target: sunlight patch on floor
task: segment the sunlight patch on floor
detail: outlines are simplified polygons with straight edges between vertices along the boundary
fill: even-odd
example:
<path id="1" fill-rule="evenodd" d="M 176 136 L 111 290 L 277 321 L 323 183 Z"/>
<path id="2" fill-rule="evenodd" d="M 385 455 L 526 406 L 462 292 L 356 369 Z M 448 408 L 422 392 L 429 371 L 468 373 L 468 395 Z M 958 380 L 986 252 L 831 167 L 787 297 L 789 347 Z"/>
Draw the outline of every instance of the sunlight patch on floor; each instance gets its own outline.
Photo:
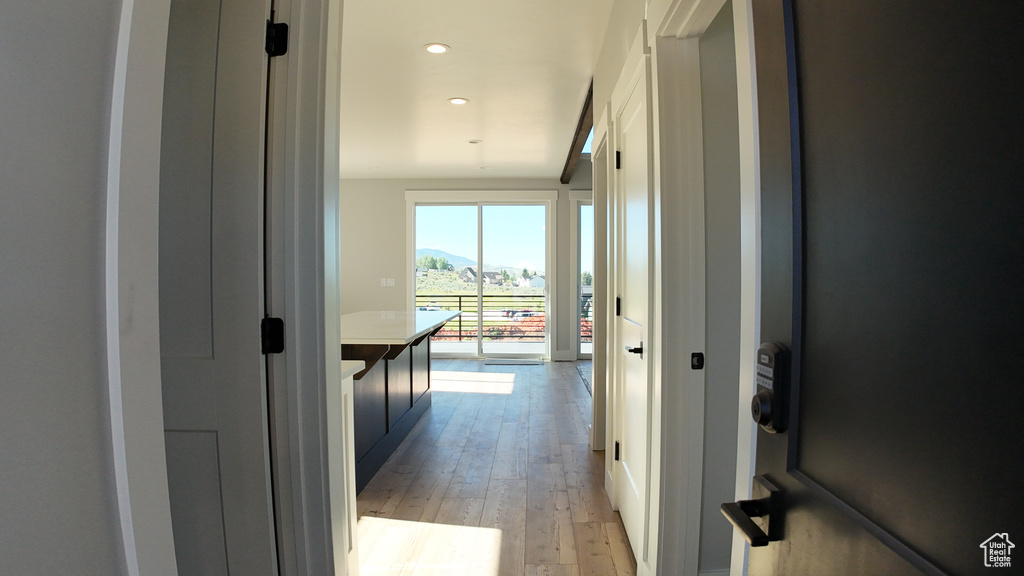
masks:
<path id="1" fill-rule="evenodd" d="M 363 516 L 358 520 L 360 573 L 364 575 L 402 576 L 406 575 L 447 576 L 463 575 L 470 576 L 498 576 L 500 562 L 502 533 L 500 529 L 418 522 Z"/>
<path id="2" fill-rule="evenodd" d="M 511 394 L 513 390 L 515 374 L 511 373 L 448 371 L 431 371 L 430 386 L 432 391 L 501 394 Z"/>

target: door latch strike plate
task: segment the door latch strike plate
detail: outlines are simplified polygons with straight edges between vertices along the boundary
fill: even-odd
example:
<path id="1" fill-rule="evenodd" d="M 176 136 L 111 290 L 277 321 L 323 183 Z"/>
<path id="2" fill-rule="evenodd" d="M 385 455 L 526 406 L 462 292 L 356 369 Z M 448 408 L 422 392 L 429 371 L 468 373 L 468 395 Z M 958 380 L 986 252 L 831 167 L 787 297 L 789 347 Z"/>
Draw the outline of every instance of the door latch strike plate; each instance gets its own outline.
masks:
<path id="1" fill-rule="evenodd" d="M 703 353 L 696 352 L 691 354 L 691 369 L 696 370 L 702 370 L 704 367 L 704 357 Z"/>

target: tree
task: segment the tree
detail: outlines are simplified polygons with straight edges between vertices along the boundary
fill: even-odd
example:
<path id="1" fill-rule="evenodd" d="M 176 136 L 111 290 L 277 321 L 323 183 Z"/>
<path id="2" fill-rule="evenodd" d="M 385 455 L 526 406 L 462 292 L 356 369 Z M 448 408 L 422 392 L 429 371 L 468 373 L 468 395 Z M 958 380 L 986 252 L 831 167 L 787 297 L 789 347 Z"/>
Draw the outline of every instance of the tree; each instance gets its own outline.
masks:
<path id="1" fill-rule="evenodd" d="M 527 268 L 524 267 L 521 275 L 524 278 L 529 278 L 530 276 L 528 272 Z"/>
<path id="2" fill-rule="evenodd" d="M 451 266 L 445 257 L 439 257 L 436 261 L 436 269 L 443 271 L 450 270 Z"/>
<path id="3" fill-rule="evenodd" d="M 587 286 L 591 286 L 593 283 L 593 277 L 591 273 L 587 271 L 581 272 L 581 285 Z"/>
<path id="4" fill-rule="evenodd" d="M 428 270 L 433 269 L 438 269 L 438 259 L 432 256 L 428 255 L 423 255 L 418 258 L 416 262 L 416 267 L 419 268 Z"/>

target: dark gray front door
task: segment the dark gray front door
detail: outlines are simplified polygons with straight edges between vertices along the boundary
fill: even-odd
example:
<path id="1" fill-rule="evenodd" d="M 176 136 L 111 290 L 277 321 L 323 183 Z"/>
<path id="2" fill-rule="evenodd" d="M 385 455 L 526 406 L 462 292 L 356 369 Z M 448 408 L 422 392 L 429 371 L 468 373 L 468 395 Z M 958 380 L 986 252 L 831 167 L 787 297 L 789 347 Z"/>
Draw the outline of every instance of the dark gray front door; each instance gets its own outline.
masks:
<path id="1" fill-rule="evenodd" d="M 756 471 L 780 487 L 782 505 L 768 519 L 782 539 L 750 550 L 750 575 L 1007 574 L 1024 570 L 1024 416 L 1024 34 L 1024 3 L 1008 0 L 977 2 L 847 2 L 754 0 L 762 191 L 762 285 L 761 340 L 782 343 L 792 351 L 789 424 L 784 434 L 758 430 Z M 1010 568 L 985 567 L 1008 560 Z"/>

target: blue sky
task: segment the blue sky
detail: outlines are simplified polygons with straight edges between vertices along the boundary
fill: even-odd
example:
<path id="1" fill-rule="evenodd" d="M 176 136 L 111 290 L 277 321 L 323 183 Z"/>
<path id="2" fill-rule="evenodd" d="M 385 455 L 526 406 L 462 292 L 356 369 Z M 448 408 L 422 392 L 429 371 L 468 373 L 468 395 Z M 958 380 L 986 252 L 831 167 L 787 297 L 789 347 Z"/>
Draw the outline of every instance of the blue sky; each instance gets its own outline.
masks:
<path id="1" fill-rule="evenodd" d="M 510 266 L 520 269 L 524 267 L 544 274 L 545 266 L 545 231 L 546 219 L 544 206 L 507 206 L 485 205 L 483 209 L 484 227 L 484 260 L 486 266 Z M 432 248 L 476 260 L 477 252 L 477 205 L 461 206 L 416 206 L 416 249 Z M 593 206 L 584 206 L 581 221 L 581 271 L 593 271 Z"/>
<path id="2" fill-rule="evenodd" d="M 485 205 L 483 211 L 484 227 L 484 266 L 510 266 L 520 269 L 524 267 L 544 274 L 545 266 L 545 231 L 546 219 L 544 206 L 501 206 Z M 464 206 L 417 206 L 416 219 L 416 248 L 433 248 L 475 260 L 477 255 L 477 205 Z"/>

